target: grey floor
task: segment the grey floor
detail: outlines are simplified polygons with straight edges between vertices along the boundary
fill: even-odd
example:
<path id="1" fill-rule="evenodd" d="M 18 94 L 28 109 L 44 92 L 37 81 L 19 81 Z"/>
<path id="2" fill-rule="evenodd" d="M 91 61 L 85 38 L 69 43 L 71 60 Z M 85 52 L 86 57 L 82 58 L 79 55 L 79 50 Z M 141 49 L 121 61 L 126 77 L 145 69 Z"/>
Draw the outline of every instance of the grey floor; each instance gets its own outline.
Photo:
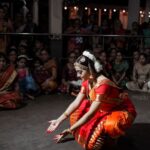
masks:
<path id="1" fill-rule="evenodd" d="M 69 126 L 68 122 L 64 122 L 60 128 L 56 132 L 51 134 L 52 135 L 47 135 L 46 130 L 48 126 L 48 120 L 54 119 L 61 114 L 73 99 L 71 96 L 58 94 L 50 95 L 42 96 L 38 97 L 35 101 L 28 101 L 28 105 L 18 110 L 14 110 L 0 111 L 0 150 L 67 150 L 65 149 L 74 150 L 83 150 L 75 141 L 71 141 L 61 144 L 57 144 L 52 141 L 53 136 Z M 138 115 L 132 127 L 128 131 L 126 136 L 120 140 L 118 144 L 119 150 L 125 150 L 129 149 L 136 150 L 146 150 L 149 145 L 150 133 L 150 94 L 134 92 L 129 92 L 129 96 L 130 95 L 137 109 Z"/>

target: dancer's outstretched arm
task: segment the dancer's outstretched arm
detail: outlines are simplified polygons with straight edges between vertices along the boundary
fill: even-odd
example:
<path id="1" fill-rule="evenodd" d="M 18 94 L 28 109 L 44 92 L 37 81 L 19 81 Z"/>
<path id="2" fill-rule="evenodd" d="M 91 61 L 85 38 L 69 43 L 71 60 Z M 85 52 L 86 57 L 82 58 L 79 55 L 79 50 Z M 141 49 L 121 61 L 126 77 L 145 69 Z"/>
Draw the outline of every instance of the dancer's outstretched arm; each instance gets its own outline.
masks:
<path id="1" fill-rule="evenodd" d="M 86 123 L 87 121 L 91 119 L 95 112 L 97 112 L 97 109 L 98 111 L 100 105 L 100 101 L 103 97 L 103 95 L 97 95 L 96 99 L 92 104 L 88 112 L 83 115 L 74 125 L 67 129 L 66 129 L 62 132 L 61 133 L 54 136 L 54 140 L 58 143 L 60 142 L 62 138 L 63 138 L 73 131 L 77 129 L 79 127 Z"/>
<path id="2" fill-rule="evenodd" d="M 47 133 L 50 133 L 56 130 L 61 123 L 66 119 L 67 119 L 67 116 L 68 118 L 70 114 L 76 110 L 82 101 L 85 95 L 83 93 L 79 93 L 76 98 L 68 107 L 65 112 L 61 115 L 60 116 L 58 119 L 49 121 L 50 124 L 47 130 Z"/>

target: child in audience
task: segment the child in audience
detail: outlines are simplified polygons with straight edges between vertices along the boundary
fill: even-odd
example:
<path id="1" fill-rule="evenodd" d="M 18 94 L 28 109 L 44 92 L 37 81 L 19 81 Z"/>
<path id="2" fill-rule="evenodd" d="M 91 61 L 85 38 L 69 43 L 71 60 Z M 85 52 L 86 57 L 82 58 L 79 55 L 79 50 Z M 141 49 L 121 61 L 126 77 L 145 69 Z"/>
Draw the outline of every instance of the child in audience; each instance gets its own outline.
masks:
<path id="1" fill-rule="evenodd" d="M 23 97 L 24 98 L 28 98 L 33 100 L 34 98 L 34 97 L 32 93 L 36 91 L 37 90 L 37 86 L 30 72 L 27 64 L 29 60 L 29 58 L 25 55 L 19 55 L 18 58 L 17 64 L 18 80 L 19 84 L 19 88 Z"/>

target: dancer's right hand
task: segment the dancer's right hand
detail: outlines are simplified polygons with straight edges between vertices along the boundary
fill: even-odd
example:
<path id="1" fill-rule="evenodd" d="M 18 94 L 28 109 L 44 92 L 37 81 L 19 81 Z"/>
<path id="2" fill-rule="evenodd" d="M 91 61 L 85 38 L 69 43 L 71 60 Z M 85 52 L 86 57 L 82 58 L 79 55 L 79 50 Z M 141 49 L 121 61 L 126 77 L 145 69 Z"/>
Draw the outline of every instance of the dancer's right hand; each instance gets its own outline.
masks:
<path id="1" fill-rule="evenodd" d="M 51 123 L 50 124 L 48 128 L 47 129 L 47 133 L 50 133 L 56 130 L 59 125 L 60 124 L 58 120 L 52 120 L 47 122 Z"/>

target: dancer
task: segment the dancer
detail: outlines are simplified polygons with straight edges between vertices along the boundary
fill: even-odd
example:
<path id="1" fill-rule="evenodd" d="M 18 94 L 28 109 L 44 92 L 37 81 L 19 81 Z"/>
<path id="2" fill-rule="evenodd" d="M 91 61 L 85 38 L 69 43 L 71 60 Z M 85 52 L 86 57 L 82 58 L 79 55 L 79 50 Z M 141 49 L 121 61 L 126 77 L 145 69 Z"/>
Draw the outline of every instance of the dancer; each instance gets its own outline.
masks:
<path id="1" fill-rule="evenodd" d="M 134 106 L 127 94 L 121 89 L 113 82 L 102 74 L 102 65 L 97 61 L 95 56 L 89 51 L 84 51 L 82 55 L 77 59 L 74 65 L 78 76 L 82 79 L 82 84 L 81 89 L 75 100 L 73 101 L 62 115 L 55 120 L 48 121 L 50 124 L 47 130 L 48 133 L 55 131 L 62 122 L 70 116 L 70 128 L 66 129 L 61 133 L 55 136 L 54 139 L 57 142 L 61 142 L 62 139 L 69 134 L 72 134 L 77 142 L 86 150 L 103 149 L 103 146 L 110 141 L 114 141 L 114 144 L 119 137 L 125 134 L 126 130 L 131 126 L 136 116 L 136 111 Z"/>

